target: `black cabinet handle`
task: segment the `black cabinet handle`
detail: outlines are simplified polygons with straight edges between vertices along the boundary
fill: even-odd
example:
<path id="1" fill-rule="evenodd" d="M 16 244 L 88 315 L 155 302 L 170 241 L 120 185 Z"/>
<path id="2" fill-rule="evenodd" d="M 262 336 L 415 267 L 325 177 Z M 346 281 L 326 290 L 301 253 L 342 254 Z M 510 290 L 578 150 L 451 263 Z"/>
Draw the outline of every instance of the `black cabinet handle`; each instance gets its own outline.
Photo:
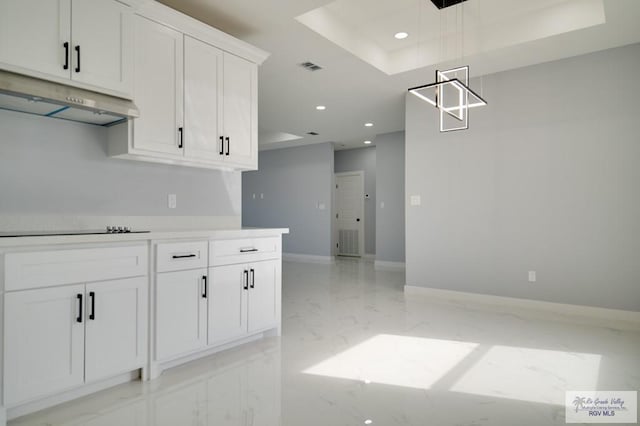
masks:
<path id="1" fill-rule="evenodd" d="M 89 319 L 91 320 L 95 320 L 95 292 L 90 292 L 89 295 L 91 299 L 91 314 L 89 315 Z"/>
<path id="2" fill-rule="evenodd" d="M 250 286 L 252 289 L 255 288 L 255 271 L 252 267 L 250 270 L 251 276 L 251 284 Z"/>
<path id="3" fill-rule="evenodd" d="M 186 255 L 173 255 L 172 258 L 175 259 L 192 258 L 196 257 L 196 254 L 188 254 Z"/>
<path id="4" fill-rule="evenodd" d="M 75 46 L 75 50 L 77 53 L 77 61 L 75 71 L 77 73 L 79 73 L 81 69 L 81 56 L 80 45 L 76 45 L 78 46 Z"/>
<path id="5" fill-rule="evenodd" d="M 222 155 L 224 154 L 224 138 L 225 137 L 221 136 L 219 137 L 221 146 L 219 154 Z"/>
<path id="6" fill-rule="evenodd" d="M 83 301 L 83 295 L 81 294 L 77 294 L 78 305 L 79 305 L 78 311 L 78 315 L 76 319 L 76 320 L 78 323 L 82 323 L 83 322 L 82 317 L 83 319 L 83 304 L 82 299 Z"/>
<path id="7" fill-rule="evenodd" d="M 69 68 L 69 42 L 65 42 L 63 45 L 63 46 L 65 50 L 65 62 L 63 66 L 63 69 L 66 70 Z"/>
<path id="8" fill-rule="evenodd" d="M 207 276 L 205 275 L 203 275 L 202 278 L 204 286 L 204 291 L 202 295 L 202 298 L 207 298 Z"/>
<path id="9" fill-rule="evenodd" d="M 248 280 L 249 282 L 248 275 L 248 271 L 246 270 L 244 270 L 244 290 L 248 290 Z"/>
<path id="10" fill-rule="evenodd" d="M 178 128 L 179 136 L 178 148 L 183 148 L 183 136 L 184 132 L 183 127 L 180 127 Z"/>
<path id="11" fill-rule="evenodd" d="M 243 253 L 253 252 L 257 252 L 259 250 L 256 248 L 253 248 L 249 249 L 240 249 L 240 252 Z"/>
<path id="12" fill-rule="evenodd" d="M 230 155 L 230 137 L 226 137 L 227 145 L 227 147 L 225 155 L 228 156 Z"/>

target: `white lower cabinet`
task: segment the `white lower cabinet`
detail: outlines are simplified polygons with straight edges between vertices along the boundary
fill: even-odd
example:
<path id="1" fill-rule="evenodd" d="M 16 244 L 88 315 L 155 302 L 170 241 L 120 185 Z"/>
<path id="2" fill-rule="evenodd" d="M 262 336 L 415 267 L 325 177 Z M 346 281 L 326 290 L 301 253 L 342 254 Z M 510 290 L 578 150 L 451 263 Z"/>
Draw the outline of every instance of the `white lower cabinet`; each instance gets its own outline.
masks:
<path id="1" fill-rule="evenodd" d="M 161 273 L 157 275 L 156 284 L 156 358 L 161 359 L 168 359 L 204 348 L 207 343 L 207 268 L 192 270 Z"/>
<path id="2" fill-rule="evenodd" d="M 228 265 L 209 268 L 209 275 L 212 281 L 212 297 L 209 303 L 209 345 L 220 343 L 277 326 L 278 321 L 276 297 L 277 293 L 279 260 L 271 260 L 242 265 Z"/>
<path id="3" fill-rule="evenodd" d="M 108 281 L 97 284 L 76 285 L 12 292 L 5 294 L 6 325 L 5 368 L 5 404 L 11 405 L 76 387 L 85 383 L 112 376 L 141 367 L 146 362 L 147 282 L 145 277 Z"/>
<path id="4" fill-rule="evenodd" d="M 20 291 L 5 294 L 5 338 L 4 399 L 5 405 L 9 405 L 77 386 L 84 382 L 84 350 L 85 342 L 84 317 L 82 313 L 85 285 L 74 285 L 55 288 Z"/>
<path id="5" fill-rule="evenodd" d="M 89 382 L 109 377 L 115 374 L 132 370 L 146 363 L 147 321 L 147 277 L 134 278 L 90 284 L 86 286 L 86 301 L 87 317 L 85 329 L 86 342 L 85 357 L 85 381 Z"/>

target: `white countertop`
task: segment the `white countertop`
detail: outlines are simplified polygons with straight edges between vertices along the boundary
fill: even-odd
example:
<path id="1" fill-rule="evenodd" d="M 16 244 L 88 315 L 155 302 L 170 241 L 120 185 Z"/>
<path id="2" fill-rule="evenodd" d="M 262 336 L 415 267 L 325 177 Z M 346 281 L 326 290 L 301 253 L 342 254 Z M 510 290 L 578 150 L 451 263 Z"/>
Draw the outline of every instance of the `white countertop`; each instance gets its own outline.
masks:
<path id="1" fill-rule="evenodd" d="M 141 242 L 186 239 L 228 239 L 279 236 L 290 233 L 288 228 L 237 228 L 233 229 L 214 229 L 192 230 L 156 230 L 146 233 L 99 234 L 81 235 L 45 236 L 7 237 L 0 239 L 0 248 L 4 249 L 14 247 L 41 246 L 64 244 L 129 242 Z"/>

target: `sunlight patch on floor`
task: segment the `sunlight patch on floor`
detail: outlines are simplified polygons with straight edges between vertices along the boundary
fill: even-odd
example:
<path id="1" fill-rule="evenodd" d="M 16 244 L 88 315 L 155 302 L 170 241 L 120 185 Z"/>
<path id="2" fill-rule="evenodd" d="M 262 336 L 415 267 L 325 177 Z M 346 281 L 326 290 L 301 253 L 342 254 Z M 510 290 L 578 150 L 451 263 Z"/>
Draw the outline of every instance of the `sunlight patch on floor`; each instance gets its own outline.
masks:
<path id="1" fill-rule="evenodd" d="M 405 336 L 380 334 L 361 343 L 316 365 L 303 371 L 307 374 L 332 377 L 422 389 L 428 389 L 452 369 L 479 345 L 475 343 Z"/>
<path id="2" fill-rule="evenodd" d="M 597 389 L 601 355 L 594 354 L 504 346 L 494 346 L 452 386 L 451 391 L 532 402 L 560 405 L 565 404 L 565 390 L 593 390 Z"/>

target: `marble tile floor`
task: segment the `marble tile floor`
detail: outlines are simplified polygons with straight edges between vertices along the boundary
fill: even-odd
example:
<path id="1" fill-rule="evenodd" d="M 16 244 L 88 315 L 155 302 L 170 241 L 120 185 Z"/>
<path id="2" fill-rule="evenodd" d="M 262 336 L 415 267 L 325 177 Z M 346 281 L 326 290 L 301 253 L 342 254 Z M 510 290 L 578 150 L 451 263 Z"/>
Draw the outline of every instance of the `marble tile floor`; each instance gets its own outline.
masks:
<path id="1" fill-rule="evenodd" d="M 565 424 L 565 390 L 640 390 L 640 333 L 555 320 L 534 312 L 503 312 L 484 307 L 431 301 L 422 296 L 403 294 L 404 273 L 373 270 L 373 262 L 343 259 L 332 265 L 283 263 L 283 337 L 261 340 L 169 370 L 152 383 L 132 382 L 9 422 L 11 426 L 53 425 L 60 426 L 200 426 L 347 426 L 370 425 L 457 426 L 540 426 Z"/>

